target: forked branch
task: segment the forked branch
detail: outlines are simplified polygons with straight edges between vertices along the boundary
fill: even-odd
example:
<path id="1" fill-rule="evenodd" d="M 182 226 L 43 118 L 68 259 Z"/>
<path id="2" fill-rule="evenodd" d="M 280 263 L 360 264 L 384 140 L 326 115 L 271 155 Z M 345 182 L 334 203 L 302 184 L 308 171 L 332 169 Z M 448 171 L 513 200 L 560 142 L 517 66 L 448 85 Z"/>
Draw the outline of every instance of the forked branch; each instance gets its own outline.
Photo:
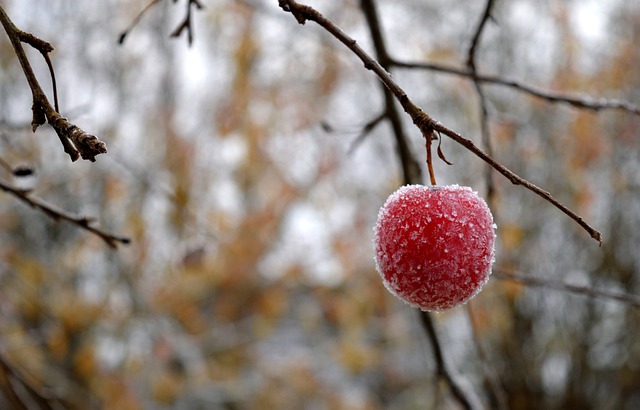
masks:
<path id="1" fill-rule="evenodd" d="M 170 35 L 170 37 L 176 38 L 180 36 L 185 29 L 187 32 L 187 38 L 189 46 L 191 46 L 193 42 L 194 36 L 192 13 L 192 6 L 199 10 L 203 9 L 204 5 L 198 0 L 187 0 L 186 5 L 186 12 L 182 22 L 178 25 Z M 138 24 L 142 17 L 149 9 L 161 0 L 151 0 L 138 14 L 133 20 L 127 29 L 123 31 L 119 37 L 118 43 L 123 44 L 130 31 Z M 173 0 L 173 3 L 177 3 L 177 0 Z"/>
<path id="2" fill-rule="evenodd" d="M 51 44 L 27 32 L 21 30 L 12 22 L 2 6 L 0 4 L 0 20 L 12 44 L 15 53 L 19 61 L 32 93 L 33 101 L 32 110 L 33 114 L 32 127 L 34 132 L 41 125 L 47 122 L 54 128 L 66 152 L 74 162 L 81 157 L 86 160 L 95 161 L 96 156 L 107 151 L 106 144 L 93 135 L 84 131 L 64 118 L 59 112 L 55 79 L 51 62 L 49 58 L 49 53 L 54 50 Z M 23 48 L 22 43 L 28 44 L 40 52 L 47 63 L 51 73 L 54 90 L 55 107 L 50 103 L 39 83 Z"/>
<path id="3" fill-rule="evenodd" d="M 199 10 L 203 9 L 204 6 L 201 4 L 199 0 L 188 0 L 186 6 L 186 10 L 185 17 L 180 25 L 171 33 L 170 37 L 179 37 L 184 30 L 187 30 L 187 37 L 189 46 L 191 46 L 193 42 L 194 31 L 193 27 L 192 14 L 192 6 Z"/>

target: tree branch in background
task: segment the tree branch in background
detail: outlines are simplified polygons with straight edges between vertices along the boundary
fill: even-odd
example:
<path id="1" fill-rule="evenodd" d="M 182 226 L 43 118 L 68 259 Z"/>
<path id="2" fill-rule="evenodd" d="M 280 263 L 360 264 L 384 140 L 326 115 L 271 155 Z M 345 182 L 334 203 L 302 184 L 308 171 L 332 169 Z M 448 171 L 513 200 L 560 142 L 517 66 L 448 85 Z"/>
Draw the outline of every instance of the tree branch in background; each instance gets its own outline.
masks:
<path id="1" fill-rule="evenodd" d="M 498 410 L 508 410 L 509 408 L 508 399 L 502 382 L 494 367 L 488 357 L 481 340 L 478 328 L 479 328 L 478 321 L 474 311 L 474 306 L 473 299 L 466 304 L 466 309 L 471 327 L 474 343 L 475 343 L 478 355 L 483 366 L 483 372 L 486 379 L 489 392 L 490 393 L 492 402 L 490 408 Z"/>
<path id="2" fill-rule="evenodd" d="M 467 66 L 469 70 L 473 75 L 474 86 L 479 99 L 481 131 L 481 139 L 485 150 L 489 156 L 493 156 L 493 150 L 491 140 L 489 125 L 489 117 L 486 98 L 477 77 L 477 72 L 475 60 L 476 53 L 484 27 L 491 17 L 491 11 L 495 0 L 487 0 L 486 6 L 480 21 L 473 37 L 468 51 Z M 487 186 L 487 198 L 490 203 L 495 195 L 495 189 L 492 176 L 493 175 L 491 167 L 487 165 L 485 177 Z"/>
<path id="3" fill-rule="evenodd" d="M 596 112 L 604 110 L 621 110 L 636 115 L 640 115 L 640 107 L 629 102 L 613 99 L 595 99 L 587 97 L 582 97 L 546 90 L 523 83 L 517 80 L 507 79 L 503 77 L 491 75 L 475 74 L 467 69 L 455 67 L 448 65 L 424 62 L 403 62 L 398 60 L 392 59 L 392 65 L 399 68 L 416 69 L 421 69 L 464 77 L 477 80 L 478 82 L 508 87 L 520 92 L 545 100 L 551 103 L 567 104 L 579 109 L 584 109 Z"/>
<path id="4" fill-rule="evenodd" d="M 203 5 L 197 0 L 188 0 L 186 6 L 186 13 L 185 17 L 183 21 L 170 35 L 170 37 L 178 37 L 181 35 L 182 31 L 186 29 L 188 34 L 187 33 L 188 43 L 191 47 L 193 40 L 193 34 L 192 11 L 192 5 L 196 7 L 199 10 L 203 9 Z M 178 0 L 174 0 L 174 4 L 175 2 Z"/>
<path id="5" fill-rule="evenodd" d="M 455 380 L 447 369 L 439 340 L 435 330 L 432 317 L 428 312 L 420 311 L 421 321 L 433 347 L 433 355 L 436 361 L 436 369 L 438 376 L 445 380 L 450 389 L 452 394 L 465 410 L 469 410 L 474 409 L 473 402 L 469 398 L 467 392 L 465 392 Z"/>
<path id="6" fill-rule="evenodd" d="M 28 205 L 41 211 L 54 220 L 65 220 L 99 237 L 108 245 L 113 248 L 117 248 L 118 244 L 129 244 L 131 240 L 127 237 L 113 235 L 91 225 L 94 221 L 92 218 L 74 215 L 59 209 L 39 198 L 30 195 L 30 191 L 15 187 L 6 182 L 0 180 L 0 189 L 12 195 Z"/>
<path id="7" fill-rule="evenodd" d="M 199 10 L 204 8 L 203 4 L 198 0 L 187 0 L 186 5 L 186 13 L 183 20 L 170 35 L 170 37 L 178 38 L 184 30 L 187 30 L 187 37 L 189 46 L 191 46 L 193 42 L 193 38 L 194 34 L 192 16 L 192 6 Z M 142 17 L 153 5 L 157 4 L 161 0 L 153 0 L 143 8 L 133 20 L 127 29 L 124 30 L 119 37 L 118 43 L 123 44 L 130 31 L 138 24 Z M 178 0 L 173 0 L 174 5 Z"/>
<path id="8" fill-rule="evenodd" d="M 51 44 L 19 29 L 10 19 L 0 4 L 0 20 L 11 42 L 32 92 L 33 99 L 32 112 L 33 110 L 32 128 L 34 132 L 41 125 L 47 122 L 54 128 L 66 152 L 74 162 L 80 157 L 93 162 L 96 156 L 107 151 L 105 143 L 93 135 L 84 131 L 60 115 L 58 106 L 56 85 L 51 62 L 48 55 L 53 49 Z M 50 104 L 33 71 L 21 43 L 27 43 L 42 54 L 51 72 L 54 90 L 55 108 Z"/>
<path id="9" fill-rule="evenodd" d="M 394 102 L 394 97 L 390 90 L 383 85 L 381 85 L 385 101 L 384 114 L 390 123 L 396 143 L 396 147 L 402 168 L 404 184 L 418 184 L 422 180 L 420 167 L 418 163 L 411 152 L 409 141 L 403 126 L 400 114 Z M 388 70 L 387 64 L 389 60 L 385 42 L 380 26 L 375 4 L 372 0 L 361 0 L 361 8 L 366 18 L 375 49 L 378 60 L 381 66 L 384 70 Z"/>
<path id="10" fill-rule="evenodd" d="M 360 58 L 366 68 L 373 71 L 399 101 L 406 113 L 410 115 L 413 121 L 427 139 L 434 131 L 446 135 L 466 148 L 484 161 L 508 179 L 515 185 L 519 185 L 535 193 L 552 204 L 575 221 L 589 233 L 591 237 L 602 245 L 602 234 L 590 225 L 581 217 L 555 199 L 546 191 L 516 174 L 498 162 L 468 139 L 434 120 L 412 102 L 402 88 L 393 80 L 388 72 L 376 61 L 372 58 L 358 45 L 356 41 L 347 35 L 331 21 L 311 7 L 300 4 L 293 0 L 279 0 L 279 5 L 283 10 L 292 14 L 301 25 L 308 20 L 316 22 L 345 45 Z"/>
<path id="11" fill-rule="evenodd" d="M 479 44 L 482 33 L 484 28 L 491 17 L 491 12 L 494 4 L 494 0 L 487 0 L 486 6 L 480 21 L 472 39 L 468 52 L 467 65 L 474 74 L 476 70 L 475 57 L 477 48 Z"/>
<path id="12" fill-rule="evenodd" d="M 595 298 L 614 300 L 636 307 L 640 307 L 640 295 L 631 294 L 602 289 L 596 289 L 589 287 L 573 285 L 557 280 L 530 276 L 519 272 L 494 267 L 492 275 L 500 280 L 511 281 L 519 283 L 523 285 L 543 287 L 572 293 Z"/>

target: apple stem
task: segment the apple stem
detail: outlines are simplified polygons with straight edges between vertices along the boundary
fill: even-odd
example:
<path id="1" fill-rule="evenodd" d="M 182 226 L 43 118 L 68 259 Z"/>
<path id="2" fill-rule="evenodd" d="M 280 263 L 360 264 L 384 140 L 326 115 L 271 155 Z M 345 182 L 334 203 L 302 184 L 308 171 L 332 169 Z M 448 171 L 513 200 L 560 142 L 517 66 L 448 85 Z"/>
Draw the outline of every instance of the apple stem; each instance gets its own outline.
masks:
<path id="1" fill-rule="evenodd" d="M 434 171 L 433 167 L 431 149 L 431 145 L 433 138 L 433 132 L 431 131 L 424 134 L 425 138 L 425 142 L 427 154 L 427 163 L 428 169 L 431 185 L 437 185 Z"/>

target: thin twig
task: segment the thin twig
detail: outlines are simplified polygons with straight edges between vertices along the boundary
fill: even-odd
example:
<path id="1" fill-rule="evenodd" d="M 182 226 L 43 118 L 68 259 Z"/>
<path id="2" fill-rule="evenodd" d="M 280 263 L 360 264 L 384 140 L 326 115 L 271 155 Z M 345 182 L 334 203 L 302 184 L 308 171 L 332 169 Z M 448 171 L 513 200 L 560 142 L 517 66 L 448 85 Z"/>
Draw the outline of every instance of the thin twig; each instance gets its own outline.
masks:
<path id="1" fill-rule="evenodd" d="M 132 21 L 128 27 L 121 33 L 119 37 L 118 42 L 121 46 L 123 44 L 130 31 L 138 24 L 144 14 L 154 5 L 161 0 L 153 0 L 145 6 L 136 16 Z"/>
<path id="2" fill-rule="evenodd" d="M 54 106 L 55 111 L 60 112 L 58 97 L 57 84 L 55 74 L 51 60 L 47 51 L 46 53 L 42 53 L 42 55 L 45 60 L 49 70 L 51 76 L 52 86 L 53 92 Z"/>
<path id="3" fill-rule="evenodd" d="M 555 206 L 575 221 L 589 233 L 592 238 L 602 244 L 602 235 L 599 231 L 592 227 L 581 217 L 562 204 L 545 191 L 515 173 L 499 163 L 468 139 L 429 117 L 422 109 L 413 103 L 401 87 L 392 79 L 390 75 L 378 62 L 373 59 L 358 45 L 356 41 L 347 35 L 331 21 L 314 9 L 308 6 L 300 4 L 293 0 L 279 0 L 279 5 L 283 10 L 292 14 L 301 25 L 308 20 L 316 22 L 345 45 L 360 58 L 366 68 L 373 71 L 398 100 L 405 111 L 412 119 L 426 138 L 435 131 L 446 135 L 463 146 L 490 165 L 513 183 L 521 186 L 535 193 Z"/>
<path id="4" fill-rule="evenodd" d="M 433 350 L 433 355 L 436 361 L 436 369 L 438 376 L 445 380 L 450 389 L 452 394 L 457 400 L 463 408 L 469 410 L 474 408 L 471 400 L 466 393 L 460 386 L 452 376 L 446 365 L 439 340 L 434 326 L 432 317 L 429 312 L 420 311 L 421 321 L 431 343 Z"/>
<path id="5" fill-rule="evenodd" d="M 574 285 L 553 279 L 536 277 L 515 271 L 493 268 L 492 276 L 500 280 L 511 281 L 519 283 L 528 286 L 535 286 L 553 289 L 596 298 L 600 298 L 614 300 L 636 307 L 640 307 L 640 295 L 618 292 L 605 289 L 597 289 L 590 287 Z"/>
<path id="6" fill-rule="evenodd" d="M 0 180 L 0 189 L 12 195 L 32 207 L 41 211 L 54 220 L 65 220 L 99 237 L 108 245 L 113 248 L 117 248 L 118 244 L 130 244 L 130 238 L 111 234 L 104 231 L 91 225 L 93 221 L 92 218 L 70 214 L 65 211 L 61 210 L 41 199 L 31 195 L 29 190 L 26 190 L 15 187 L 6 182 Z"/>
<path id="7" fill-rule="evenodd" d="M 359 134 L 353 141 L 350 145 L 347 151 L 347 154 L 352 154 L 355 150 L 364 140 L 376 127 L 379 124 L 388 117 L 385 111 L 366 123 Z"/>
<path id="8" fill-rule="evenodd" d="M 530 85 L 524 83 L 514 79 L 509 79 L 499 76 L 491 75 L 475 74 L 467 69 L 442 64 L 423 62 L 407 62 L 391 59 L 391 65 L 399 68 L 416 69 L 421 69 L 475 79 L 481 83 L 484 83 L 508 87 L 552 103 L 556 103 L 567 104 L 580 109 L 585 109 L 597 112 L 604 110 L 619 110 L 631 113 L 636 115 L 640 115 L 640 107 L 627 101 L 612 99 L 594 99 L 587 97 L 580 97 L 563 93 L 546 90 Z"/>

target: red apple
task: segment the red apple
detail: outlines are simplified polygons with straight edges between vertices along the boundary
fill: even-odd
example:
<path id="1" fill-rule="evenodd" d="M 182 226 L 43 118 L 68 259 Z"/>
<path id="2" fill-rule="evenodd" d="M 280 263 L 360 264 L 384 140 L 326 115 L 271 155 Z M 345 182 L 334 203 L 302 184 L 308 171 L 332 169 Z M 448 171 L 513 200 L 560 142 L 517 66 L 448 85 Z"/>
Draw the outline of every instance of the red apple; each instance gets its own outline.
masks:
<path id="1" fill-rule="evenodd" d="M 488 281 L 494 259 L 495 227 L 492 215 L 485 201 L 470 188 L 456 185 L 438 186 L 407 185 L 402 187 L 392 194 L 380 210 L 374 232 L 374 241 L 376 266 L 387 289 L 406 303 L 427 311 L 441 311 L 455 307 L 466 302 L 480 292 L 483 285 Z"/>

